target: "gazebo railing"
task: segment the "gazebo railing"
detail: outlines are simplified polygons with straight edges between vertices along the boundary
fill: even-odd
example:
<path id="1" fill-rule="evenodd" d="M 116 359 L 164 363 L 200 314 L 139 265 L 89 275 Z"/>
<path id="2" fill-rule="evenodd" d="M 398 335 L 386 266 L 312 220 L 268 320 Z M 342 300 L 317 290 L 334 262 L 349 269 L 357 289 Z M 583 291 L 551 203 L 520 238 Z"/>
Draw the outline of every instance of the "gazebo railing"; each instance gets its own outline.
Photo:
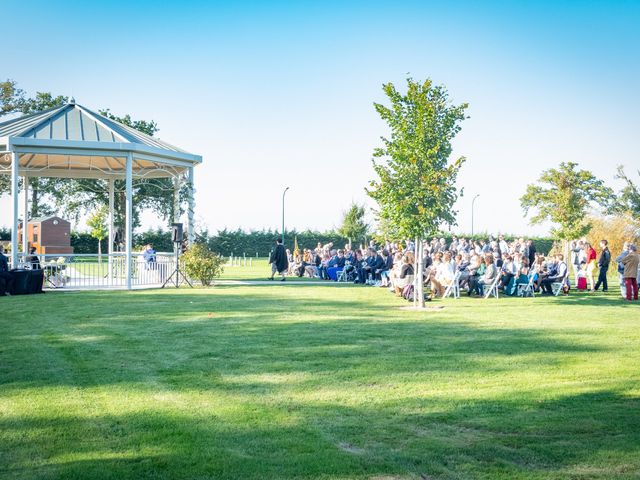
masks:
<path id="1" fill-rule="evenodd" d="M 43 270 L 45 279 L 44 288 L 55 289 L 59 288 L 74 289 L 96 289 L 123 288 L 127 286 L 126 267 L 126 253 L 113 253 L 100 255 L 94 254 L 62 254 L 38 255 L 40 266 Z M 131 275 L 131 283 L 133 287 L 145 287 L 162 286 L 166 280 L 176 268 L 174 253 L 162 252 L 156 254 L 155 261 L 146 261 L 141 254 L 137 253 L 132 256 Z M 21 256 L 18 268 L 31 268 L 38 265 L 31 265 L 25 262 L 25 257 Z"/>

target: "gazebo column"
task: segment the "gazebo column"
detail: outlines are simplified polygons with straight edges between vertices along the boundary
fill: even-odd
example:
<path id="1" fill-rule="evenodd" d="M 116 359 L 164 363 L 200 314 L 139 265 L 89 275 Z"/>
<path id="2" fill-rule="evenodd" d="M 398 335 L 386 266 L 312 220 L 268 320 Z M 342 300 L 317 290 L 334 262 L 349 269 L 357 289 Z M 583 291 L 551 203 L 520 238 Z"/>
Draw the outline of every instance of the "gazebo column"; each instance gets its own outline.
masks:
<path id="1" fill-rule="evenodd" d="M 115 179 L 109 179 L 108 202 L 108 275 L 109 283 L 113 284 L 113 257 L 114 231 L 114 207 L 115 185 Z"/>
<path id="2" fill-rule="evenodd" d="M 11 178 L 12 206 L 12 220 L 11 243 L 11 254 L 12 268 L 17 268 L 18 264 L 18 231 L 19 199 L 19 155 L 15 152 L 11 151 L 11 157 L 12 161 Z"/>
<path id="3" fill-rule="evenodd" d="M 26 257 L 28 253 L 29 247 L 28 232 L 29 192 L 29 178 L 26 174 L 23 178 L 23 210 L 24 214 L 22 227 L 23 237 L 23 255 L 26 263 Z"/>
<path id="4" fill-rule="evenodd" d="M 194 220 L 194 208 L 195 204 L 194 193 L 194 168 L 189 166 L 188 171 L 188 180 L 187 178 L 188 186 L 188 213 L 187 217 L 188 227 L 188 242 L 190 248 L 195 241 Z"/>
<path id="5" fill-rule="evenodd" d="M 179 175 L 173 177 L 173 215 L 172 222 L 176 223 L 180 221 L 180 198 L 179 193 L 180 195 L 180 190 L 181 180 Z"/>
<path id="6" fill-rule="evenodd" d="M 132 288 L 132 233 L 132 178 L 133 156 L 131 152 L 127 153 L 126 168 L 125 186 L 126 194 L 126 217 L 125 221 L 126 225 L 126 229 L 125 233 L 126 237 L 125 243 L 126 261 L 126 285 L 129 290 Z"/>
<path id="7" fill-rule="evenodd" d="M 180 183 L 180 176 L 177 175 L 173 177 L 173 217 L 171 220 L 172 222 L 177 223 L 180 221 L 180 203 L 179 199 Z M 174 255 L 178 249 L 178 245 L 174 243 L 173 245 L 174 251 Z"/>

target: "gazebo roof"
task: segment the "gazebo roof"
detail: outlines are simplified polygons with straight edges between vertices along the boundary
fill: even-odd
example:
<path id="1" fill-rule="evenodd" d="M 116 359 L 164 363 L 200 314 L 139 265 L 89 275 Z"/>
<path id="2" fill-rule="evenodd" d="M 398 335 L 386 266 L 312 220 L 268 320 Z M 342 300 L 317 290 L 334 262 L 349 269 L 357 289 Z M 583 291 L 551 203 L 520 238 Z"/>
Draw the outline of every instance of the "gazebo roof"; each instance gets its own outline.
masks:
<path id="1" fill-rule="evenodd" d="M 0 173 L 9 173 L 11 166 L 10 150 L 19 154 L 20 175 L 77 178 L 124 178 L 126 159 L 130 153 L 133 159 L 132 172 L 134 177 L 172 177 L 180 174 L 186 169 L 202 162 L 202 158 L 94 112 L 72 101 L 65 105 L 0 123 Z"/>

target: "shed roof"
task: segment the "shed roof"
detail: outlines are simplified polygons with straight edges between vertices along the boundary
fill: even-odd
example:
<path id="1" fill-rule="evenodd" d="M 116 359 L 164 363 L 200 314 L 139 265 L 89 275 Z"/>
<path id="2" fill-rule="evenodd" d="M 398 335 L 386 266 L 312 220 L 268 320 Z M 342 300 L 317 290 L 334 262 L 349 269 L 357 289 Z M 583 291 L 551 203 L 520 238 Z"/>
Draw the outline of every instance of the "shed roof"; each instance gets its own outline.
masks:
<path id="1" fill-rule="evenodd" d="M 60 221 L 64 222 L 68 224 L 70 223 L 69 221 L 62 218 L 56 215 L 52 215 L 50 216 L 46 216 L 33 218 L 29 220 L 29 223 L 41 223 L 49 220 L 56 219 Z"/>

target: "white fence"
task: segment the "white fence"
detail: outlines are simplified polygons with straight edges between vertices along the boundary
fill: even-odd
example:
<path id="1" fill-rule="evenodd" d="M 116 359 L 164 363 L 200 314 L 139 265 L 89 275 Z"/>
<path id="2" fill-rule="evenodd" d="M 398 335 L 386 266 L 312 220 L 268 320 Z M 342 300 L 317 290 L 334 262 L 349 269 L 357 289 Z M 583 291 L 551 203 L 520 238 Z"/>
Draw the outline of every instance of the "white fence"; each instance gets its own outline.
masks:
<path id="1" fill-rule="evenodd" d="M 44 288 L 91 289 L 123 288 L 127 286 L 126 269 L 126 254 L 122 253 L 100 255 L 89 254 L 38 255 L 39 266 L 43 269 L 45 281 Z M 175 257 L 173 253 L 163 253 L 156 253 L 155 261 L 148 262 L 138 253 L 132 254 L 131 277 L 132 287 L 143 287 L 162 286 L 176 269 Z M 25 257 L 21 256 L 18 268 L 27 268 L 38 267 L 25 261 Z M 168 282 L 169 286 L 176 283 Z"/>

